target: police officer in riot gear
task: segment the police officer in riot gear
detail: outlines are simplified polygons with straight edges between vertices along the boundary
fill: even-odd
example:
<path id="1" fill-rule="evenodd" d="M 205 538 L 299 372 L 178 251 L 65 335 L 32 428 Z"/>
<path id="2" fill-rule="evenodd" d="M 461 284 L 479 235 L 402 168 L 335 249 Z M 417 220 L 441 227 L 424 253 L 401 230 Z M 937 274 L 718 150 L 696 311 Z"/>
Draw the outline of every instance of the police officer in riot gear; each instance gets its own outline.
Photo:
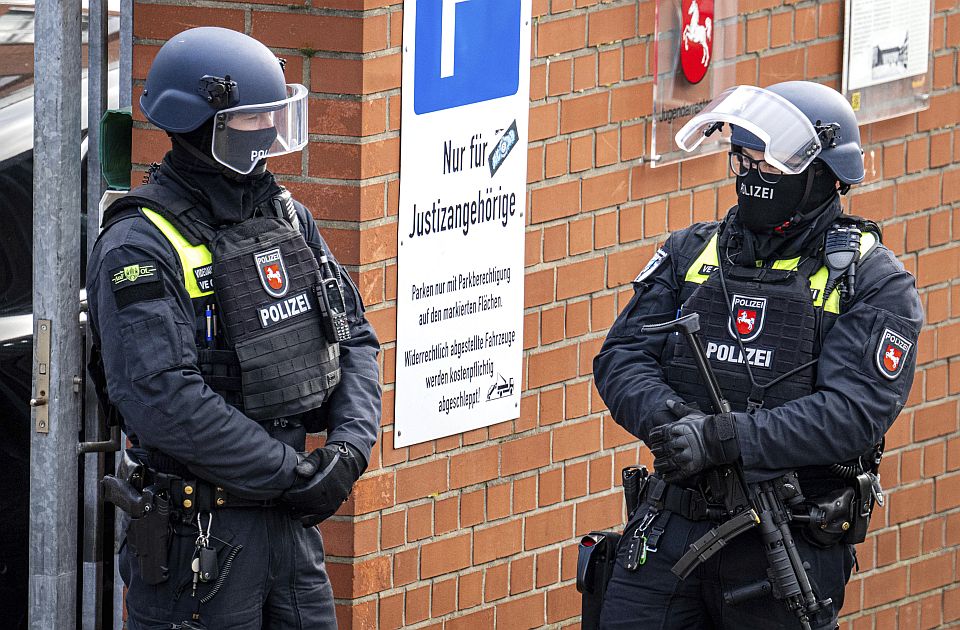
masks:
<path id="1" fill-rule="evenodd" d="M 117 475 L 106 478 L 107 496 L 129 513 L 120 571 L 128 588 L 126 606 L 130 628 L 335 628 L 334 604 L 317 524 L 337 511 L 366 467 L 377 435 L 381 410 L 377 337 L 366 319 L 356 286 L 328 249 L 308 210 L 289 196 L 266 168 L 267 157 L 300 151 L 307 143 L 307 89 L 284 81 L 282 62 L 260 43 L 244 34 L 220 28 L 195 28 L 176 35 L 159 50 L 149 73 L 139 106 L 149 121 L 169 134 L 173 146 L 145 183 L 109 208 L 89 265 L 88 297 L 95 352 L 90 369 L 107 413 L 122 422 L 132 444 Z M 306 433 L 326 432 L 326 445 L 304 456 Z"/>
<path id="2" fill-rule="evenodd" d="M 730 159 L 739 201 L 720 223 L 699 223 L 671 235 L 633 282 L 635 294 L 612 327 L 594 363 L 595 384 L 617 422 L 652 448 L 656 473 L 647 480 L 619 544 L 615 566 L 602 604 L 601 628 L 789 628 L 835 628 L 855 556 L 853 545 L 864 537 L 869 514 L 857 508 L 883 498 L 876 473 L 883 437 L 905 404 L 912 383 L 922 311 L 913 278 L 881 242 L 877 225 L 842 213 L 841 195 L 865 178 L 859 132 L 853 111 L 838 92 L 814 82 L 780 82 L 766 89 L 741 86 L 726 91 L 677 133 L 678 144 L 689 151 L 709 134 L 732 130 Z M 719 552 L 702 562 L 682 581 L 671 570 L 689 546 L 738 511 L 734 467 L 740 467 L 747 485 L 772 480 L 796 516 L 789 523 L 818 604 L 802 615 L 784 605 L 782 594 L 765 587 L 773 583 L 757 527 L 731 538 Z M 689 350 L 680 334 L 643 334 L 640 327 L 698 312 L 706 355 L 734 411 L 716 414 Z"/>

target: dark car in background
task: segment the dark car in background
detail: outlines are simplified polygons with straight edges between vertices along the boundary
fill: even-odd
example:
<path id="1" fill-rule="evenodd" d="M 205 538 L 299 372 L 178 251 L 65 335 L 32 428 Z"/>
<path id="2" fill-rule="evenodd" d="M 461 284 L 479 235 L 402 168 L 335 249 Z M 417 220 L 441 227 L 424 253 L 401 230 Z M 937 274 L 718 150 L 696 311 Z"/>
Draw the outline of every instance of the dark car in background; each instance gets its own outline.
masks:
<path id="1" fill-rule="evenodd" d="M 0 1 L 0 472 L 0 626 L 15 630 L 26 626 L 27 587 L 28 573 L 27 532 L 29 512 L 29 477 L 30 411 L 33 319 L 32 314 L 33 164 L 33 122 L 34 2 Z M 119 17 L 112 12 L 108 24 L 112 87 L 117 85 L 116 61 L 119 57 Z M 83 122 L 86 118 L 86 73 L 85 69 L 82 88 Z M 86 67 L 86 5 L 84 1 L 83 31 L 84 63 Z M 82 145 L 85 181 L 86 139 L 78 138 Z M 84 244 L 85 234 L 81 234 L 79 244 Z M 114 102 L 117 90 L 111 89 Z M 82 201 L 80 211 L 86 210 Z"/>

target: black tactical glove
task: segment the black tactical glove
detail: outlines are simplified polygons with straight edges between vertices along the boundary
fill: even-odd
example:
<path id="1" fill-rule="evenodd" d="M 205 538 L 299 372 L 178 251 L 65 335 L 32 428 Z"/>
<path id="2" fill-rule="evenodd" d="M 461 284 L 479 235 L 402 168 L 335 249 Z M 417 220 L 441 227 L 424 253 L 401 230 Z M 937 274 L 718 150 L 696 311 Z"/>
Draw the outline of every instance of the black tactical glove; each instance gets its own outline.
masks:
<path id="1" fill-rule="evenodd" d="M 348 444 L 341 442 L 333 442 L 312 452 L 298 463 L 296 469 L 299 479 L 283 494 L 283 500 L 292 507 L 304 527 L 311 527 L 332 516 L 347 498 L 354 484 L 359 478 L 366 467 L 366 461 L 358 451 Z"/>
<path id="2" fill-rule="evenodd" d="M 655 409 L 649 416 L 649 425 L 654 428 L 673 423 L 678 419 L 683 417 L 693 411 L 698 411 L 697 404 L 687 405 L 681 401 L 671 399 L 667 399 L 663 405 Z"/>
<path id="3" fill-rule="evenodd" d="M 680 419 L 670 424 L 657 427 L 649 433 L 648 445 L 655 457 L 654 468 L 669 482 L 677 482 L 694 476 L 706 469 L 734 462 L 740 458 L 740 451 L 736 436 L 736 430 L 733 413 L 709 415 L 677 402 L 668 401 L 668 406 Z"/>

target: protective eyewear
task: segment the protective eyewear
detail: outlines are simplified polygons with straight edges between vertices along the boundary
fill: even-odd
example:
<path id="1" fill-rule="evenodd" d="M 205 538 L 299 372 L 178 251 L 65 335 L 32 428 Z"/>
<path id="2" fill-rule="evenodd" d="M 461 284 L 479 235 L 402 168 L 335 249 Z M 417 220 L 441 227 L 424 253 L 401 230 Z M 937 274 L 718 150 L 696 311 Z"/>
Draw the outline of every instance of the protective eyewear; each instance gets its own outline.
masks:
<path id="1" fill-rule="evenodd" d="M 729 166 L 732 173 L 737 176 L 744 176 L 748 174 L 751 168 L 756 168 L 761 179 L 765 182 L 771 184 L 775 184 L 783 177 L 783 171 L 771 165 L 764 160 L 758 160 L 744 153 L 737 151 L 729 151 Z"/>
<path id="2" fill-rule="evenodd" d="M 758 137 L 764 144 L 764 161 L 786 174 L 799 174 L 815 159 L 822 149 L 822 143 L 817 131 L 806 116 L 794 105 L 779 95 L 764 89 L 752 86 L 736 86 L 726 90 L 683 126 L 674 137 L 678 146 L 685 151 L 692 151 L 707 137 L 722 129 L 724 124 L 740 126 Z"/>
<path id="3" fill-rule="evenodd" d="M 222 110 L 215 115 L 212 143 L 212 155 L 216 160 L 241 174 L 249 174 L 261 159 L 301 150 L 308 143 L 308 89 L 301 84 L 286 84 L 287 98 L 277 102 L 240 106 Z"/>

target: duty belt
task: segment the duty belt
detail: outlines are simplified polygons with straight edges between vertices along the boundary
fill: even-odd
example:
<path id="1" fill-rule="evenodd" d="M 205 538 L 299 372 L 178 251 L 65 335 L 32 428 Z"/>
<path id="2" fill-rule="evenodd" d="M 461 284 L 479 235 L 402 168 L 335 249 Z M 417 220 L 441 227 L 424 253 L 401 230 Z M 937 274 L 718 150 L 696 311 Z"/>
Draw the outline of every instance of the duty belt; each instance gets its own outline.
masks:
<path id="1" fill-rule="evenodd" d="M 185 513 L 206 512 L 218 509 L 241 508 L 270 508 L 278 504 L 273 500 L 255 500 L 245 499 L 229 493 L 221 487 L 209 483 L 202 480 L 190 480 L 177 477 L 171 477 L 168 488 L 171 498 L 171 504 Z"/>
<path id="2" fill-rule="evenodd" d="M 651 476 L 641 499 L 657 507 L 659 511 L 668 511 L 693 521 L 708 520 L 723 520 L 723 508 L 711 506 L 701 492 L 695 489 L 684 488 L 667 482 L 656 476 Z"/>
<path id="3" fill-rule="evenodd" d="M 187 468 L 175 460 L 155 450 L 151 450 L 148 456 L 151 466 L 147 468 L 148 475 L 153 477 L 153 482 L 168 492 L 171 500 L 171 508 L 192 514 L 197 511 L 205 512 L 217 509 L 240 508 L 269 508 L 277 505 L 275 500 L 252 500 L 239 497 L 228 492 L 224 488 L 203 480 L 194 478 Z"/>

